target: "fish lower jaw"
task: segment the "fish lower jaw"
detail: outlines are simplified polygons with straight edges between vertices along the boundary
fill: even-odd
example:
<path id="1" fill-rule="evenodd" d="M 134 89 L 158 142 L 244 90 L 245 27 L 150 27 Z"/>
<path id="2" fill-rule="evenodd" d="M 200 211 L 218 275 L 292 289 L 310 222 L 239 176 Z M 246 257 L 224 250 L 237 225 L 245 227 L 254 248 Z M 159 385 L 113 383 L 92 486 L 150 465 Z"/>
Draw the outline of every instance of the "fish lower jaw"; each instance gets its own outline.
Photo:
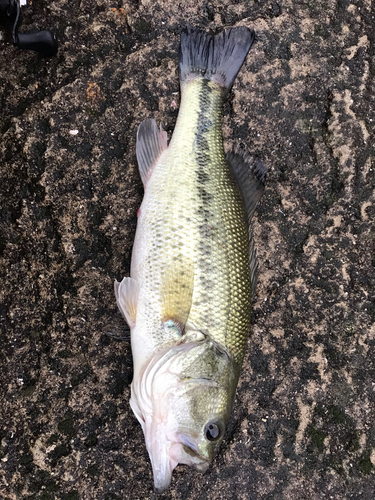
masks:
<path id="1" fill-rule="evenodd" d="M 152 465 L 154 482 L 154 488 L 156 492 L 161 493 L 168 489 L 170 485 L 173 471 L 178 464 L 176 461 L 170 460 L 162 464 L 162 467 L 160 467 L 160 464 L 152 459 L 150 455 Z"/>
<path id="2" fill-rule="evenodd" d="M 209 466 L 211 461 L 200 455 L 195 446 L 191 447 L 184 444 L 184 440 L 182 435 L 181 442 L 175 431 L 170 432 L 160 423 L 156 426 L 150 424 L 146 417 L 144 429 L 146 444 L 153 470 L 154 484 L 154 488 L 159 492 L 165 491 L 170 484 L 173 471 L 178 464 L 180 464 L 194 467 L 199 472 L 205 472 Z"/>
<path id="3" fill-rule="evenodd" d="M 154 488 L 157 493 L 162 493 L 167 490 L 170 485 L 173 471 L 178 464 L 194 467 L 198 472 L 203 473 L 209 468 L 210 462 L 198 456 L 191 456 L 183 451 L 183 457 L 180 452 L 183 448 L 181 443 L 173 443 L 169 451 L 169 460 L 163 461 L 161 463 L 157 459 L 155 462 L 155 457 L 151 455 L 149 450 L 149 454 L 152 465 L 154 481 Z"/>

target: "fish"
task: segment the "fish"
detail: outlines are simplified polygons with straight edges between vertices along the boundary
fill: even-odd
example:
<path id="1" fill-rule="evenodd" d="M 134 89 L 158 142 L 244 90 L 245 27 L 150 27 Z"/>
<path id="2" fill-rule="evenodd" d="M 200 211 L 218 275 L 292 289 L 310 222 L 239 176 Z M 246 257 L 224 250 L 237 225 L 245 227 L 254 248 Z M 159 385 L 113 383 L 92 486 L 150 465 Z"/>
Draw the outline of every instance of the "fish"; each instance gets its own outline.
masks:
<path id="1" fill-rule="evenodd" d="M 251 308 L 255 293 L 258 266 L 250 222 L 265 186 L 266 169 L 262 162 L 236 152 L 225 155 L 222 134 L 222 106 L 254 40 L 254 31 L 244 26 L 226 29 L 215 36 L 190 26 L 182 30 L 179 59 L 181 102 L 177 120 L 169 145 L 166 132 L 152 119 L 147 119 L 140 124 L 137 132 L 136 153 L 144 194 L 138 217 L 131 262 L 130 276 L 115 284 L 116 302 L 130 328 L 134 373 L 131 389 L 130 405 L 143 430 L 146 445 L 152 466 L 155 491 L 162 492 L 170 486 L 173 469 L 179 464 L 191 465 L 201 472 L 205 472 L 220 449 L 231 412 L 249 333 Z"/>

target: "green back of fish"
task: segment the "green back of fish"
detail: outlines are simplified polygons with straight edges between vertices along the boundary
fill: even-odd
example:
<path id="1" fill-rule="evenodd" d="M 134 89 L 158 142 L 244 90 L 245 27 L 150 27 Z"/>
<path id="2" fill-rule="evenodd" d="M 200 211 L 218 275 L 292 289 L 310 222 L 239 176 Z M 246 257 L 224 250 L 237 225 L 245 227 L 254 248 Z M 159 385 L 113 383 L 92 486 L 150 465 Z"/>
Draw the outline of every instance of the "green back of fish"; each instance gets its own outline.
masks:
<path id="1" fill-rule="evenodd" d="M 174 340 L 173 332 L 169 336 L 160 325 L 171 319 L 177 324 L 186 325 L 186 331 L 198 331 L 208 336 L 232 354 L 238 364 L 242 363 L 249 326 L 252 288 L 249 258 L 249 244 L 248 221 L 244 200 L 233 174 L 225 159 L 222 142 L 221 121 L 222 100 L 220 87 L 214 82 L 204 79 L 196 79 L 184 85 L 178 119 L 169 148 L 165 151 L 154 169 L 146 188 L 142 211 L 146 211 L 144 221 L 150 234 L 146 242 L 148 274 L 145 278 L 144 292 L 151 300 L 157 319 L 152 319 L 153 315 L 149 308 L 143 313 L 148 315 L 151 333 L 156 347 Z"/>

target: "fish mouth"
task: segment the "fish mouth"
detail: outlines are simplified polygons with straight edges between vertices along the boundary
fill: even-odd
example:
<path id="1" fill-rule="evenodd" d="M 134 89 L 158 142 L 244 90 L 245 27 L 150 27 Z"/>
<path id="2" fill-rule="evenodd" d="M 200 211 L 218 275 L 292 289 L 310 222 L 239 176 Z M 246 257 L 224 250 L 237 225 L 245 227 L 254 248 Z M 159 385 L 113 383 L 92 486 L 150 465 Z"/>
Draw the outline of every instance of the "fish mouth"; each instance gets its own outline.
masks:
<path id="1" fill-rule="evenodd" d="M 200 453 L 195 441 L 189 435 L 181 432 L 178 436 L 178 439 L 175 444 L 181 446 L 185 454 L 191 457 L 191 462 L 186 465 L 191 465 L 195 466 L 207 462 L 208 466 L 211 461 L 211 457 L 204 456 Z M 181 461 L 180 456 L 179 458 L 178 463 L 186 463 Z"/>
<path id="2" fill-rule="evenodd" d="M 173 443 L 170 450 L 170 454 L 171 458 L 181 464 L 192 466 L 198 470 L 204 472 L 209 466 L 212 460 L 212 457 L 207 457 L 201 454 L 196 444 L 192 438 L 188 435 L 184 434 L 179 434 L 178 440 Z"/>
<path id="3" fill-rule="evenodd" d="M 187 456 L 193 457 L 192 458 L 192 462 L 191 460 L 188 464 L 187 462 L 186 465 L 190 465 L 200 472 L 205 472 L 208 468 L 211 462 L 212 461 L 202 456 L 199 452 L 192 448 L 183 444 L 181 445 L 183 449 L 183 450 Z M 186 463 L 184 462 L 178 462 L 181 463 Z"/>
<path id="4" fill-rule="evenodd" d="M 163 492 L 169 487 L 171 480 L 173 471 L 178 464 L 190 465 L 200 472 L 205 472 L 210 464 L 211 460 L 201 455 L 196 446 L 189 436 L 183 435 L 179 435 L 179 441 L 170 440 L 160 429 L 153 428 L 152 438 L 149 434 L 149 440 L 145 439 L 153 471 L 154 483 L 154 490 L 159 493 Z"/>

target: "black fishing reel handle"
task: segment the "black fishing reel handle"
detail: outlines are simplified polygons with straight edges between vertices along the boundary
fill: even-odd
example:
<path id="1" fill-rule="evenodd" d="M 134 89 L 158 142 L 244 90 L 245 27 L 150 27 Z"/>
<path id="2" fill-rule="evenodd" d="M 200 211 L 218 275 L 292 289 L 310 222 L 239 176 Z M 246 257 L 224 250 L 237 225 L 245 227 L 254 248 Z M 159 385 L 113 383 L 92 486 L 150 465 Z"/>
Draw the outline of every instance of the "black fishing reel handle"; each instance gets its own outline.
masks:
<path id="1" fill-rule="evenodd" d="M 48 57 L 56 55 L 58 47 L 57 39 L 54 33 L 48 30 L 40 31 L 36 33 L 18 33 L 18 25 L 20 21 L 21 10 L 20 7 L 20 0 L 0 0 L 0 14 L 5 15 L 7 19 L 13 23 L 12 32 L 12 41 L 14 45 L 21 49 L 33 50 L 43 55 Z"/>
<path id="2" fill-rule="evenodd" d="M 26 49 L 33 50 L 42 54 L 45 56 L 50 57 L 56 55 L 58 47 L 57 40 L 55 34 L 48 30 L 44 30 L 36 33 L 18 33 L 15 38 L 14 44 L 18 47 L 22 49 Z"/>

